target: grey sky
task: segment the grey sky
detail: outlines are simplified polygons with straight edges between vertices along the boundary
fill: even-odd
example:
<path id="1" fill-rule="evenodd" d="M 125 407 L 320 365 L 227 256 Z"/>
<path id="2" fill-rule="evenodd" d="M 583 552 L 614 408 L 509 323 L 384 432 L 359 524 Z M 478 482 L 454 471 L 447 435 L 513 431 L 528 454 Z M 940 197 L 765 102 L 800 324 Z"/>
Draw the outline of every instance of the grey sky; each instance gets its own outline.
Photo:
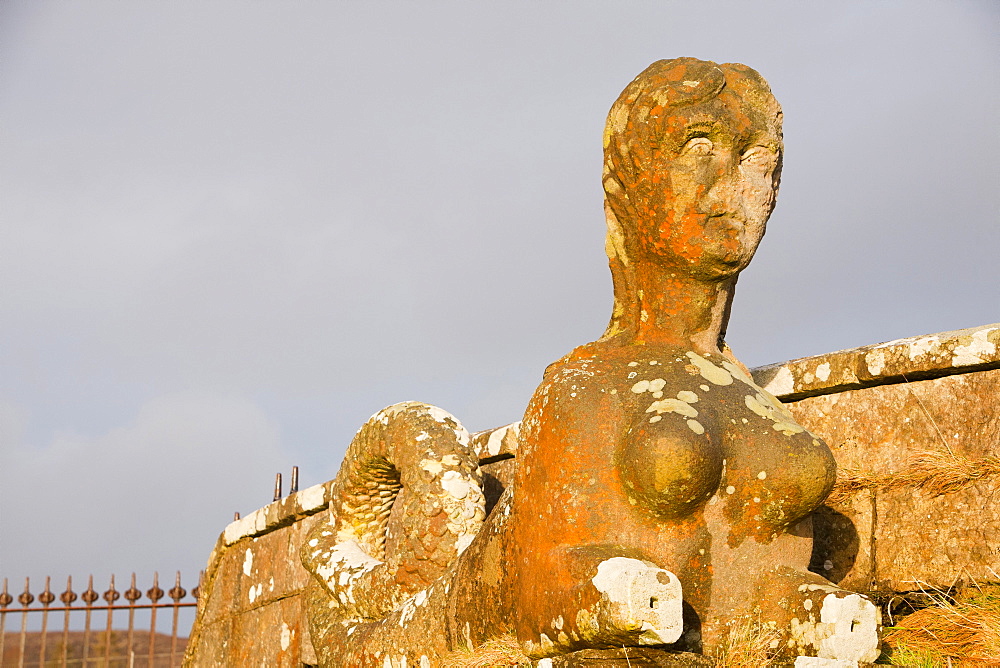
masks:
<path id="1" fill-rule="evenodd" d="M 12 577 L 200 568 L 233 511 L 248 512 L 268 502 L 274 473 L 299 464 L 304 486 L 332 478 L 353 431 L 379 407 L 410 398 L 442 405 L 475 430 L 517 420 L 546 363 L 602 333 L 612 301 L 603 244 L 600 137 L 606 111 L 625 84 L 653 60 L 683 55 L 749 64 L 767 77 L 785 112 L 786 157 L 780 198 L 758 257 L 741 279 L 728 340 L 750 365 L 1000 320 L 1000 167 L 1000 4 L 994 2 L 658 3 L 82 2 L 3 0 L 0 11 L 0 575 Z"/>

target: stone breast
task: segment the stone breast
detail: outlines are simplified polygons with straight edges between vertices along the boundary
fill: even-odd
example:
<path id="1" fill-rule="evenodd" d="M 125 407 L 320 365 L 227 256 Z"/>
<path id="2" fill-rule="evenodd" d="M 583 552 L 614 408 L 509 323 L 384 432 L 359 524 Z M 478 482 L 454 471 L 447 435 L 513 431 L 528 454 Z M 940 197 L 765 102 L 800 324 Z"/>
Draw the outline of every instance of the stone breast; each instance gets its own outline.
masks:
<path id="1" fill-rule="evenodd" d="M 649 422 L 647 415 L 642 417 L 623 434 L 616 450 L 615 463 L 630 502 L 662 518 L 675 518 L 688 515 L 699 505 L 708 500 L 719 486 L 723 465 L 722 450 L 714 438 L 704 431 L 700 433 L 671 421 Z"/>

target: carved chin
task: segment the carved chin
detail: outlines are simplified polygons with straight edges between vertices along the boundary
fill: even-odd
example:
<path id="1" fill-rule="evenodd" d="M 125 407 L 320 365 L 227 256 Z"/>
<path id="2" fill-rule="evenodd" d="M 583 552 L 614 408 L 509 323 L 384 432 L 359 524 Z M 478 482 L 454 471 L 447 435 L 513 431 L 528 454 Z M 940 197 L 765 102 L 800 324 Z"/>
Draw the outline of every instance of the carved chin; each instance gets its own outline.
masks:
<path id="1" fill-rule="evenodd" d="M 696 277 L 708 280 L 717 280 L 731 277 L 739 273 L 748 266 L 753 256 L 753 252 L 745 248 L 734 250 L 719 249 L 719 253 L 706 252 L 692 272 Z"/>

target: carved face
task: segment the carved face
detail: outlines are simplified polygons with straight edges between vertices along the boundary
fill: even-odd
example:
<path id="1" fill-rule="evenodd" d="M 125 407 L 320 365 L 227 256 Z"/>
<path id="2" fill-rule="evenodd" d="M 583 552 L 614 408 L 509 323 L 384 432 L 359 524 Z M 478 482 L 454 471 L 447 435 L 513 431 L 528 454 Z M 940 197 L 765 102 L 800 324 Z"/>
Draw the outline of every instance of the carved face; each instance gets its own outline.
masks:
<path id="1" fill-rule="evenodd" d="M 766 222 L 774 206 L 778 179 L 781 140 L 775 129 L 754 124 L 741 108 L 738 99 L 724 91 L 722 95 L 702 103 L 668 110 L 666 118 L 658 119 L 666 130 L 659 145 L 652 147 L 643 195 L 637 203 L 637 240 L 640 253 L 656 263 L 702 279 L 719 279 L 739 273 L 750 262 L 764 233 Z"/>

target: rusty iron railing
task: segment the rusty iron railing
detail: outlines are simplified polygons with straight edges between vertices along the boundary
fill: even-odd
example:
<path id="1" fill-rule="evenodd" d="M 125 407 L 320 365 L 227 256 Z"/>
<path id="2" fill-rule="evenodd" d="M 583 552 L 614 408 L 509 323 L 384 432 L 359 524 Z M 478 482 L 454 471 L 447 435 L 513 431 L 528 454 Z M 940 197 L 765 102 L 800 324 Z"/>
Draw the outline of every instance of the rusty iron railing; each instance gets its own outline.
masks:
<path id="1" fill-rule="evenodd" d="M 154 573 L 152 587 L 144 593 L 150 603 L 142 603 L 143 592 L 136 587 L 136 576 L 132 574 L 130 587 L 122 593 L 116 590 L 113 574 L 108 589 L 100 595 L 93 587 L 93 576 L 89 577 L 87 589 L 78 595 L 72 588 L 72 578 L 67 578 L 66 590 L 57 596 L 62 605 L 52 605 L 58 598 L 50 589 L 50 578 L 46 577 L 44 590 L 37 598 L 42 607 L 31 607 L 36 599 L 30 590 L 30 580 L 25 578 L 24 592 L 15 597 L 8 592 L 8 580 L 4 578 L 0 601 L 0 667 L 53 666 L 171 668 L 180 664 L 187 639 L 178 635 L 179 614 L 182 609 L 196 607 L 199 593 L 198 585 L 189 594 L 181 585 L 181 577 L 178 571 L 173 587 L 166 592 L 158 586 L 158 574 Z M 171 634 L 157 633 L 157 612 L 165 609 L 172 615 Z M 149 611 L 149 630 L 136 630 L 135 617 L 138 610 Z M 113 626 L 115 613 L 127 610 L 127 629 L 115 630 Z M 50 630 L 49 618 L 52 613 L 62 613 L 62 631 Z M 7 618 L 20 614 L 20 631 L 7 631 Z M 106 620 L 103 626 L 92 624 L 94 613 L 106 612 Z M 37 622 L 40 615 L 40 630 L 28 632 L 29 618 Z M 78 627 L 80 614 L 84 617 L 82 630 L 71 630 L 71 621 Z M 21 607 L 9 607 L 16 600 Z M 116 603 L 123 595 L 126 602 Z M 105 604 L 96 605 L 103 598 Z"/>

